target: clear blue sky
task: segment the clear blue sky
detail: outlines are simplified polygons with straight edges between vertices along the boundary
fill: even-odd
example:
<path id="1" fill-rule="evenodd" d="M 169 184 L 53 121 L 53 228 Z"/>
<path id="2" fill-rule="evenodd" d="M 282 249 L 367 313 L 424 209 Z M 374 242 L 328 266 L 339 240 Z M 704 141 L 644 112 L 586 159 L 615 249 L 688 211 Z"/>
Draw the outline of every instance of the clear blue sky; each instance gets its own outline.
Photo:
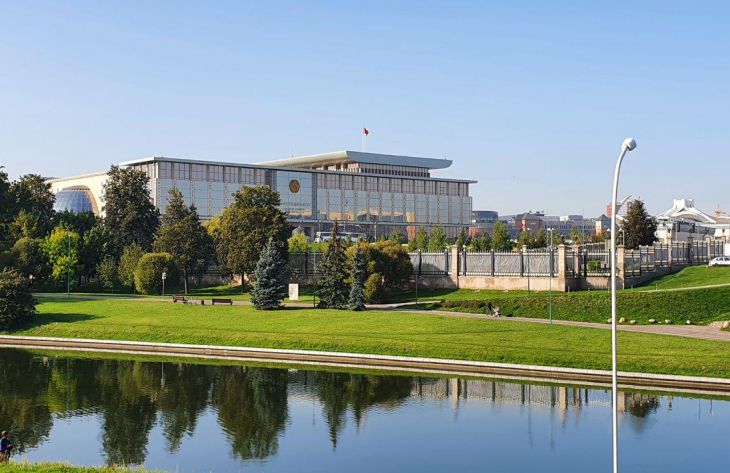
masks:
<path id="1" fill-rule="evenodd" d="M 595 216 L 606 209 L 614 162 L 624 136 L 634 136 L 640 145 L 625 164 L 622 193 L 643 197 L 652 213 L 671 207 L 671 197 L 694 197 L 701 209 L 730 208 L 730 3 L 679 2 L 409 1 L 254 2 L 14 1 L 0 0 L 0 160 L 12 177 L 31 172 L 62 176 L 106 169 L 112 163 L 153 155 L 245 162 L 360 147 L 360 128 L 370 128 L 369 151 L 454 159 L 454 166 L 442 175 L 479 180 L 472 190 L 475 209 L 497 209 L 503 214 L 540 208 L 555 214 L 578 213 Z"/>

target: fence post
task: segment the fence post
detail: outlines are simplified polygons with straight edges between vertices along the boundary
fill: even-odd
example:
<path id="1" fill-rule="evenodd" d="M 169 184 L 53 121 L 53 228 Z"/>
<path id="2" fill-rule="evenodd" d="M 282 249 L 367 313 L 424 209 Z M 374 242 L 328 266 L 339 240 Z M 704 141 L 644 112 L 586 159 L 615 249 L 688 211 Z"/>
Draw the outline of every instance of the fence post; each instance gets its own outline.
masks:
<path id="1" fill-rule="evenodd" d="M 557 246 L 558 252 L 558 285 L 561 291 L 566 291 L 567 289 L 566 259 L 566 248 L 564 244 L 561 244 Z"/>
<path id="2" fill-rule="evenodd" d="M 526 247 L 524 244 L 521 249 L 519 254 L 520 256 L 519 263 L 520 261 L 520 276 L 524 278 L 525 272 L 524 257 L 525 255 Z"/>
<path id="3" fill-rule="evenodd" d="M 418 256 L 417 271 L 417 275 L 420 277 L 422 274 L 422 251 L 423 250 L 419 249 L 417 251 Z"/>
<path id="4" fill-rule="evenodd" d="M 466 247 L 463 247 L 461 252 L 462 264 L 462 275 L 466 276 L 467 272 L 467 254 Z"/>
<path id="5" fill-rule="evenodd" d="M 625 245 L 617 245 L 616 249 L 617 275 L 617 287 L 620 287 L 621 289 L 625 289 L 626 274 L 625 267 Z M 639 262 L 640 274 L 641 272 L 641 254 L 639 249 Z"/>
<path id="6" fill-rule="evenodd" d="M 308 274 L 307 268 L 308 270 L 309 251 L 310 250 L 306 249 L 304 255 L 304 266 L 303 275 L 305 278 Z"/>
<path id="7" fill-rule="evenodd" d="M 673 260 L 673 242 L 671 237 L 670 236 L 667 240 L 667 256 L 666 267 L 671 268 Z"/>
<path id="8" fill-rule="evenodd" d="M 490 252 L 491 262 L 491 276 L 494 277 L 495 275 L 495 252 L 493 248 Z"/>
<path id="9" fill-rule="evenodd" d="M 456 285 L 457 289 L 459 286 L 459 249 L 457 245 L 454 245 L 450 247 L 451 256 L 450 275 L 452 280 Z M 448 249 L 445 253 L 448 259 Z"/>

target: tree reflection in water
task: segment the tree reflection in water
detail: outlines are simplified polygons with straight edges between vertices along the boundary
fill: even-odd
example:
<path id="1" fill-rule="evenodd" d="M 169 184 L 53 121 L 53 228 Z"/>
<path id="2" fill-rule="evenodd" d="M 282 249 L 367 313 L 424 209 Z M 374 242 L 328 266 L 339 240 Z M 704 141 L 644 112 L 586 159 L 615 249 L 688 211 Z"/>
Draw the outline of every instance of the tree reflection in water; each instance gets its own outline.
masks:
<path id="1" fill-rule="evenodd" d="M 10 431 L 20 454 L 38 446 L 48 439 L 54 419 L 92 415 L 99 416 L 103 454 L 109 464 L 139 464 L 145 461 L 150 433 L 154 427 L 161 428 L 170 453 L 180 450 L 183 439 L 194 434 L 199 420 L 205 412 L 215 415 L 228 440 L 234 457 L 244 460 L 266 458 L 277 453 L 280 437 L 286 428 L 289 417 L 288 398 L 305 394 L 318 401 L 327 426 L 331 445 L 335 449 L 349 413 L 357 429 L 372 407 L 394 408 L 411 396 L 442 398 L 471 397 L 489 402 L 532 404 L 563 411 L 571 408 L 579 410 L 582 402 L 588 402 L 588 390 L 584 400 L 566 388 L 482 381 L 466 381 L 326 372 L 297 371 L 241 366 L 218 366 L 108 359 L 99 360 L 40 354 L 22 350 L 0 349 L 0 386 L 5 387 L 0 404 L 0 428 Z M 641 429 L 658 406 L 658 398 L 650 396 L 626 395 L 624 409 L 635 421 L 634 428 Z"/>

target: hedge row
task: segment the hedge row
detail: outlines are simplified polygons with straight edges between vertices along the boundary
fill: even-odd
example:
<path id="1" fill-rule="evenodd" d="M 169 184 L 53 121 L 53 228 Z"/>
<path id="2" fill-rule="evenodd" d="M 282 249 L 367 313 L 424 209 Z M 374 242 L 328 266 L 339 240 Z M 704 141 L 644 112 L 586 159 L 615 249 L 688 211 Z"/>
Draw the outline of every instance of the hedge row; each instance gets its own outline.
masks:
<path id="1" fill-rule="evenodd" d="M 617 300 L 619 317 L 623 316 L 628 320 L 635 319 L 639 323 L 648 323 L 648 319 L 664 320 L 669 319 L 676 323 L 683 323 L 687 320 L 697 323 L 707 323 L 717 320 L 730 320 L 730 287 L 679 291 L 650 292 L 646 291 L 621 291 Z M 544 294 L 519 296 L 496 296 L 490 299 L 441 301 L 437 306 L 444 309 L 481 313 L 486 313 L 488 305 L 499 306 L 503 315 L 538 318 L 548 318 L 548 298 Z M 610 293 L 606 291 L 594 292 L 566 293 L 553 294 L 552 314 L 554 319 L 594 322 L 606 322 L 610 315 Z"/>

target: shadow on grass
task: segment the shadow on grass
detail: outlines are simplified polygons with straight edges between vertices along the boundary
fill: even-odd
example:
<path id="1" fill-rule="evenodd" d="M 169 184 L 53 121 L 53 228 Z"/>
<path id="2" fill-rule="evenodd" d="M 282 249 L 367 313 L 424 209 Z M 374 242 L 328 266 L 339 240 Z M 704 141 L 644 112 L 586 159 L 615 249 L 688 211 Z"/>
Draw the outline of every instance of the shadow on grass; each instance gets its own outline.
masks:
<path id="1" fill-rule="evenodd" d="M 29 322 L 20 327 L 16 328 L 8 332 L 20 331 L 54 323 L 69 323 L 82 322 L 98 318 L 98 316 L 87 314 L 68 313 L 70 314 L 52 314 L 34 315 Z"/>

